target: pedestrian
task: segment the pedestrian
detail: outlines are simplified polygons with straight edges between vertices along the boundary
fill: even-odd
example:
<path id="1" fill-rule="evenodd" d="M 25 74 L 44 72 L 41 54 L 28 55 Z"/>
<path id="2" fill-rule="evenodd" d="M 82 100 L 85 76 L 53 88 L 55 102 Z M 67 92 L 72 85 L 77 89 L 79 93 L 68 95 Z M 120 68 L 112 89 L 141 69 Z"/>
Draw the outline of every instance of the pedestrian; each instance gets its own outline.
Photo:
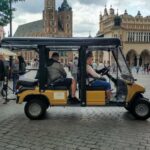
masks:
<path id="1" fill-rule="evenodd" d="M 74 79 L 77 81 L 77 77 L 78 69 L 78 57 L 75 57 L 74 60 L 72 70 L 72 72 L 71 72 Z"/>
<path id="2" fill-rule="evenodd" d="M 16 91 L 16 88 L 17 82 L 19 79 L 19 63 L 18 59 L 14 59 L 16 60 L 13 60 L 12 67 L 12 71 L 13 85 L 13 93 L 17 92 Z"/>
<path id="3" fill-rule="evenodd" d="M 148 75 L 150 71 L 150 64 L 148 64 Z"/>
<path id="4" fill-rule="evenodd" d="M 136 66 L 136 72 L 138 75 L 140 67 L 138 66 Z"/>
<path id="5" fill-rule="evenodd" d="M 4 63 L 4 59 L 2 55 L 0 55 L 0 92 L 2 89 L 3 83 L 5 74 L 5 70 Z"/>
<path id="6" fill-rule="evenodd" d="M 20 75 L 24 75 L 26 71 L 26 64 L 24 60 L 23 56 L 18 56 L 19 64 L 19 73 Z"/>

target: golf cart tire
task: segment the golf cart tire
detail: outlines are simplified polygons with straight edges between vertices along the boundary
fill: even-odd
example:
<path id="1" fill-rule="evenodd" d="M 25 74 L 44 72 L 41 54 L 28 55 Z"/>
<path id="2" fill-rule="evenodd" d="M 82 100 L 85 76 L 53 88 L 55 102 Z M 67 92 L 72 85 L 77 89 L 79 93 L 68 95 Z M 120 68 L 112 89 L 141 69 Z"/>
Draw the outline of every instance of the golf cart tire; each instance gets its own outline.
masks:
<path id="1" fill-rule="evenodd" d="M 45 102 L 40 99 L 36 99 L 38 98 L 34 99 L 30 99 L 30 100 L 26 102 L 24 109 L 24 111 L 27 117 L 32 120 L 37 120 L 41 119 L 45 116 L 46 112 L 46 106 Z M 40 111 L 36 114 L 34 114 L 34 107 L 36 107 L 40 110 L 37 111 Z"/>
<path id="2" fill-rule="evenodd" d="M 150 102 L 144 99 L 145 98 L 141 98 L 139 99 L 132 104 L 132 111 L 130 111 L 134 116 L 136 119 L 141 120 L 145 120 L 149 118 L 150 116 Z"/>

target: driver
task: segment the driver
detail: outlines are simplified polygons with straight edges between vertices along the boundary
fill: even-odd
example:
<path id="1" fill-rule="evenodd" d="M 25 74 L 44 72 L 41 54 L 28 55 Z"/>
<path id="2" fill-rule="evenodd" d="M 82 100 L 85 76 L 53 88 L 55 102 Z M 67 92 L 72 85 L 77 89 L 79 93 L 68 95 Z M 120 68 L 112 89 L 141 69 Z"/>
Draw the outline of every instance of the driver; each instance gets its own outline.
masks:
<path id="1" fill-rule="evenodd" d="M 86 65 L 87 63 L 86 67 L 86 71 L 88 76 L 86 83 L 86 84 L 90 84 L 91 87 L 102 87 L 106 92 L 107 100 L 110 100 L 111 96 L 111 86 L 109 82 L 101 80 L 99 79 L 103 76 L 100 74 L 96 73 L 96 72 L 92 67 L 93 60 L 93 56 L 92 52 L 88 52 L 86 55 Z"/>

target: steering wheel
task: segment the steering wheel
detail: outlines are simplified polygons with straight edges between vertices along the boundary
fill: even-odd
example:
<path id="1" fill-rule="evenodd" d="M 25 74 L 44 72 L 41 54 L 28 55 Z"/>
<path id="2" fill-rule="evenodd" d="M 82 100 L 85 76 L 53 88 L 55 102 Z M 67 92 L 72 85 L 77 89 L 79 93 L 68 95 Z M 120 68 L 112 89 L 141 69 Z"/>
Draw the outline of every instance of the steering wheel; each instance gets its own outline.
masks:
<path id="1" fill-rule="evenodd" d="M 107 75 L 110 70 L 110 66 L 106 67 L 104 67 L 101 71 L 102 76 L 105 75 Z"/>

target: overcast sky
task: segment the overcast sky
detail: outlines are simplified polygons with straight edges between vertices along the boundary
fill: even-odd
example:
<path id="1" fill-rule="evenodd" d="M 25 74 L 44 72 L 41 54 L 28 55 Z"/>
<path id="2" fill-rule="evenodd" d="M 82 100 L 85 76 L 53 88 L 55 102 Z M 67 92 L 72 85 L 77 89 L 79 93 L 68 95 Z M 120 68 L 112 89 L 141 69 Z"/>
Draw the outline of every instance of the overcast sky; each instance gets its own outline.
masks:
<path id="1" fill-rule="evenodd" d="M 134 16 L 137 14 L 138 10 L 140 10 L 142 15 L 145 16 L 150 15 L 150 5 L 149 0 L 98 0 L 68 0 L 69 5 L 72 7 L 73 11 L 73 36 L 88 36 L 90 32 L 92 36 L 95 36 L 99 28 L 99 16 L 101 11 L 103 13 L 105 6 L 106 5 L 108 9 L 109 9 L 111 5 L 116 11 L 114 12 L 117 12 L 117 8 L 119 13 L 120 14 L 124 13 L 124 10 L 127 9 L 128 13 Z M 15 32 L 19 24 L 20 25 L 30 22 L 42 19 L 42 12 L 44 8 L 44 0 L 26 0 L 23 2 L 19 2 L 13 5 L 16 9 L 15 14 L 14 12 L 13 27 L 13 33 Z M 56 0 L 56 8 L 58 8 L 61 4 L 63 0 Z M 6 35 L 7 35 L 9 31 L 8 25 L 5 29 Z"/>

